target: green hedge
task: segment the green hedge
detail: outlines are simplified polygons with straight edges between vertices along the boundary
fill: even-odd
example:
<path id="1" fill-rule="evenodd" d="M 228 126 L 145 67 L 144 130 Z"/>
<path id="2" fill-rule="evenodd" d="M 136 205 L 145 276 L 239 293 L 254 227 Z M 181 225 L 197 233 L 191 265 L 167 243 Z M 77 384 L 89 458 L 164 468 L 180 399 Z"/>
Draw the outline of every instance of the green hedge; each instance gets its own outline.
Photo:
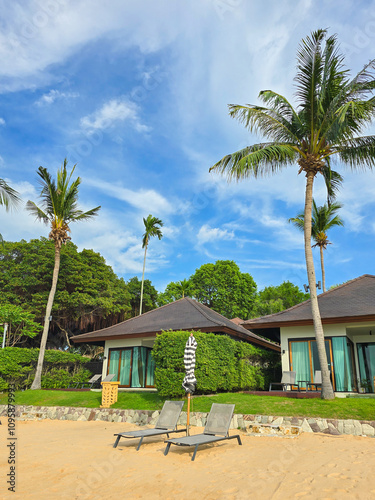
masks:
<path id="1" fill-rule="evenodd" d="M 55 388 L 64 388 L 74 384 L 86 382 L 92 375 L 90 371 L 83 367 L 88 362 L 88 358 L 75 354 L 54 350 L 46 350 L 45 353 L 42 376 L 42 388 L 52 389 Z M 39 349 L 34 349 L 9 347 L 0 350 L 0 390 L 7 390 L 9 381 L 15 384 L 16 389 L 28 389 L 31 385 L 34 378 L 39 353 Z"/>
<path id="2" fill-rule="evenodd" d="M 236 341 L 227 336 L 210 333 L 194 332 L 198 346 L 196 352 L 196 363 L 195 374 L 197 381 L 196 393 L 199 394 L 245 390 L 261 390 L 268 386 L 270 380 L 278 380 L 276 373 L 279 369 L 280 363 L 280 354 L 260 349 L 248 343 Z M 183 360 L 185 345 L 190 333 L 186 331 L 168 332 L 157 335 L 153 348 L 153 357 L 156 363 L 155 374 L 155 384 L 161 397 L 179 397 L 185 395 L 181 384 L 185 375 Z"/>

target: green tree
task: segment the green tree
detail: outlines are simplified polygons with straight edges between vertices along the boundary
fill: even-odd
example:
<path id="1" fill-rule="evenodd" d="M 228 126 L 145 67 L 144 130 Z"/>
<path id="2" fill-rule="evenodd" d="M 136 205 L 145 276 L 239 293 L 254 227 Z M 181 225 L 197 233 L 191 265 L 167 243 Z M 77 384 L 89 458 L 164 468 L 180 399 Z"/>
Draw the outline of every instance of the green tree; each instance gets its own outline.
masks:
<path id="1" fill-rule="evenodd" d="M 336 202 L 317 207 L 315 200 L 313 200 L 311 234 L 312 238 L 315 243 L 312 247 L 319 247 L 320 253 L 320 259 L 322 276 L 323 292 L 327 291 L 326 290 L 324 256 L 324 250 L 326 250 L 328 244 L 331 244 L 327 236 L 327 231 L 336 226 L 344 226 L 344 222 L 337 213 L 342 206 L 341 204 Z M 300 231 L 304 232 L 304 212 L 300 212 L 295 218 L 290 218 L 289 221 L 293 223 Z"/>
<path id="2" fill-rule="evenodd" d="M 94 217 L 98 213 L 100 206 L 85 212 L 81 211 L 78 207 L 78 193 L 81 180 L 79 177 L 75 180 L 71 180 L 75 167 L 75 165 L 69 175 L 67 171 L 67 159 L 65 159 L 61 168 L 57 174 L 57 182 L 54 181 L 46 168 L 40 166 L 37 172 L 41 180 L 41 207 L 39 207 L 33 202 L 29 200 L 26 206 L 30 213 L 43 222 L 50 225 L 51 229 L 49 237 L 54 243 L 55 249 L 55 261 L 51 288 L 48 299 L 46 309 L 43 332 L 41 340 L 38 363 L 34 380 L 30 389 L 41 389 L 41 377 L 46 344 L 48 336 L 50 318 L 59 274 L 61 250 L 62 245 L 71 239 L 68 233 L 70 232 L 69 223 L 85 220 Z"/>
<path id="3" fill-rule="evenodd" d="M 50 323 L 48 345 L 59 348 L 64 348 L 69 344 L 68 339 L 73 335 L 111 326 L 130 317 L 130 296 L 126 284 L 122 278 L 118 278 L 110 266 L 106 265 L 104 258 L 99 254 L 87 249 L 78 252 L 77 248 L 71 241 L 61 247 L 61 266 L 64 271 L 59 276 L 51 314 L 53 318 Z M 31 313 L 35 321 L 42 323 L 50 289 L 54 263 L 54 243 L 46 238 L 30 240 L 32 241 L 6 242 L 0 248 L 0 304 L 11 303 L 19 306 Z M 25 342 L 26 347 L 38 347 L 40 342 L 36 337 Z"/>
<path id="4" fill-rule="evenodd" d="M 319 30 L 302 40 L 297 55 L 296 94 L 297 108 L 293 107 L 285 97 L 270 90 L 261 91 L 259 95 L 265 106 L 249 105 L 229 105 L 230 115 L 239 120 L 251 131 L 258 131 L 271 141 L 250 146 L 226 156 L 210 168 L 237 180 L 249 177 L 257 177 L 270 173 L 276 173 L 287 166 L 298 164 L 300 173 L 304 172 L 306 180 L 304 218 L 305 222 L 304 229 L 305 256 L 311 299 L 312 314 L 320 364 L 322 373 L 322 399 L 333 399 L 334 397 L 326 356 L 323 330 L 317 298 L 316 280 L 311 243 L 311 220 L 314 177 L 330 167 L 330 158 L 335 155 L 340 162 L 352 168 L 372 168 L 375 164 L 375 135 L 357 136 L 374 120 L 375 100 L 373 96 L 375 60 L 369 62 L 352 80 L 344 66 L 344 57 L 339 51 L 336 35 L 328 37 L 326 30 Z"/>
<path id="5" fill-rule="evenodd" d="M 41 325 L 34 321 L 32 313 L 25 310 L 21 307 L 13 304 L 5 303 L 0 304 L 0 323 L 4 324 L 8 324 L 8 328 L 5 346 L 12 347 L 16 345 L 19 346 L 29 338 L 35 337 L 42 329 Z"/>
<path id="6" fill-rule="evenodd" d="M 256 296 L 256 284 L 250 274 L 241 272 L 237 264 L 233 261 L 228 261 L 219 260 L 214 263 L 203 264 L 190 278 L 194 298 L 212 309 L 228 318 L 240 317 L 243 319 L 247 319 L 251 316 Z"/>
<path id="7" fill-rule="evenodd" d="M 147 218 L 143 218 L 145 228 L 145 232 L 143 236 L 142 246 L 145 250 L 144 253 L 144 257 L 142 277 L 142 281 L 140 299 L 139 316 L 142 312 L 143 291 L 144 285 L 144 278 L 146 258 L 147 249 L 149 242 L 149 238 L 157 236 L 159 240 L 163 237 L 162 233 L 160 228 L 163 226 L 163 222 L 159 218 L 154 217 L 150 214 Z"/>
<path id="8" fill-rule="evenodd" d="M 131 316 L 133 317 L 139 315 L 140 300 L 142 285 L 141 281 L 139 281 L 138 277 L 132 277 L 127 283 L 128 291 L 130 295 Z M 154 286 L 152 285 L 151 281 L 146 279 L 143 283 L 143 311 L 146 312 L 156 308 L 157 304 L 158 293 Z"/>
<path id="9" fill-rule="evenodd" d="M 183 298 L 186 296 L 193 296 L 193 290 L 192 286 L 191 281 L 187 279 L 182 280 L 177 282 L 172 282 L 168 284 L 164 292 L 158 294 L 158 298 L 157 300 L 158 306 L 164 305 Z"/>
<path id="10" fill-rule="evenodd" d="M 263 316 L 276 313 L 282 311 L 302 302 L 309 298 L 309 294 L 306 294 L 299 289 L 299 287 L 286 280 L 285 282 L 277 286 L 268 286 L 258 292 L 255 306 L 254 307 L 253 317 Z"/>

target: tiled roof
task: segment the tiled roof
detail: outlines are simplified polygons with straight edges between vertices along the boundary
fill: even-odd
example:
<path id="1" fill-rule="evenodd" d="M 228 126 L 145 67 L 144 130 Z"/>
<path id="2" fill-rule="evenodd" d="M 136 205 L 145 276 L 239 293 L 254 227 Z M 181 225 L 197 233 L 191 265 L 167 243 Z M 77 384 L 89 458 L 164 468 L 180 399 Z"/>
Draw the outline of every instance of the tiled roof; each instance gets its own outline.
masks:
<path id="1" fill-rule="evenodd" d="M 318 295 L 318 300 L 321 317 L 324 322 L 339 322 L 347 319 L 357 321 L 361 318 L 375 317 L 375 276 L 366 274 L 359 277 Z M 311 301 L 309 299 L 284 311 L 270 315 L 245 321 L 241 324 L 247 328 L 270 328 L 292 323 L 308 322 L 312 322 Z"/>
<path id="2" fill-rule="evenodd" d="M 200 330 L 208 332 L 215 332 L 226 333 L 231 336 L 257 345 L 270 348 L 276 350 L 280 350 L 278 346 L 236 324 L 208 307 L 190 298 L 184 298 L 166 305 L 125 321 L 104 329 L 79 335 L 71 338 L 75 342 L 90 342 L 107 340 L 119 338 L 129 338 L 129 336 L 152 336 L 164 330 Z"/>

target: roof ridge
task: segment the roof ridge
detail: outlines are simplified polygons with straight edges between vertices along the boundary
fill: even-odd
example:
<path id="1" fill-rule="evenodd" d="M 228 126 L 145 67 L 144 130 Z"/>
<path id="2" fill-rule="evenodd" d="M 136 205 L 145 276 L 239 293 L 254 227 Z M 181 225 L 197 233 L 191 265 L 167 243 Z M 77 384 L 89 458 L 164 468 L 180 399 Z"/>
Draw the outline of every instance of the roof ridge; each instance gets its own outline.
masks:
<path id="1" fill-rule="evenodd" d="M 224 322 L 220 322 L 216 320 L 211 318 L 206 312 L 207 311 L 202 310 L 201 307 L 206 308 L 210 311 L 212 311 L 217 314 L 221 314 L 216 311 L 201 303 L 200 302 L 190 298 L 188 298 L 190 303 L 190 300 L 192 304 L 207 320 L 212 321 L 219 326 L 226 326 Z"/>

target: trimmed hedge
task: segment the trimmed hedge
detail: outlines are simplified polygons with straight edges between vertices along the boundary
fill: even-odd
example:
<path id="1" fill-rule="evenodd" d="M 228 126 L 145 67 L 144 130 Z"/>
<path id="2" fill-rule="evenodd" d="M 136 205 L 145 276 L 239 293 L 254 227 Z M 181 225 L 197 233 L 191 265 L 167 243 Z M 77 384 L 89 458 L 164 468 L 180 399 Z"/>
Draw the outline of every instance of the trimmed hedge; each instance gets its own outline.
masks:
<path id="1" fill-rule="evenodd" d="M 59 388 L 65 388 L 74 384 L 86 382 L 92 375 L 90 371 L 83 367 L 88 362 L 88 358 L 75 354 L 54 350 L 46 350 L 45 353 L 42 376 L 42 388 L 50 389 Z M 39 349 L 35 349 L 11 347 L 8 347 L 0 350 L 0 390 L 7 390 L 9 381 L 15 384 L 15 389 L 29 389 L 34 378 L 39 353 Z"/>
<path id="2" fill-rule="evenodd" d="M 270 381 L 278 380 L 277 372 L 280 368 L 280 354 L 263 350 L 244 342 L 236 341 L 225 335 L 219 335 L 211 333 L 193 332 L 197 342 L 195 375 L 198 382 L 196 390 L 196 394 L 203 394 L 221 392 L 232 392 L 242 390 L 262 390 L 267 387 Z M 186 331 L 168 332 L 157 335 L 153 348 L 152 354 L 156 364 L 155 373 L 155 384 L 161 397 L 179 397 L 184 395 L 182 384 L 185 373 L 183 360 L 185 345 L 190 333 Z"/>

